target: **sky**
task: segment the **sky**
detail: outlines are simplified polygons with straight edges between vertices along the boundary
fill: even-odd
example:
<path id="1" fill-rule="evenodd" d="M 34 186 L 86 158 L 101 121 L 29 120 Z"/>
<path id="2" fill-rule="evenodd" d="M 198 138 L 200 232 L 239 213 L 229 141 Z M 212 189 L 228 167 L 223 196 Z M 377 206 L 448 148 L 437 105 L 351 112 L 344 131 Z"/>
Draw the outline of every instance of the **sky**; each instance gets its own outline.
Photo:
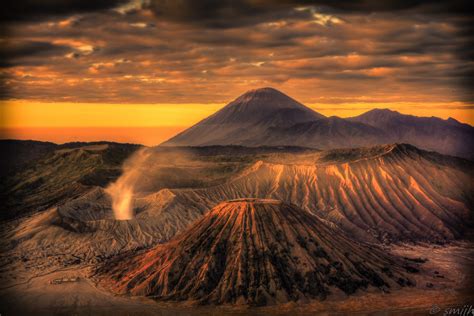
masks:
<path id="1" fill-rule="evenodd" d="M 105 140 L 142 143 L 149 145 L 157 144 L 211 114 L 247 90 L 270 86 L 278 89 L 323 114 L 345 117 L 357 115 L 373 108 L 390 108 L 409 115 L 451 117 L 474 125 L 474 98 L 470 85 L 473 75 L 473 33 L 469 1 L 442 1 L 436 0 L 386 1 L 364 0 L 346 1 L 312 0 L 175 0 L 155 0 L 141 1 L 111 0 L 84 1 L 80 0 L 16 0 L 2 5 L 0 51 L 0 137 L 47 140 L 55 142 Z"/>

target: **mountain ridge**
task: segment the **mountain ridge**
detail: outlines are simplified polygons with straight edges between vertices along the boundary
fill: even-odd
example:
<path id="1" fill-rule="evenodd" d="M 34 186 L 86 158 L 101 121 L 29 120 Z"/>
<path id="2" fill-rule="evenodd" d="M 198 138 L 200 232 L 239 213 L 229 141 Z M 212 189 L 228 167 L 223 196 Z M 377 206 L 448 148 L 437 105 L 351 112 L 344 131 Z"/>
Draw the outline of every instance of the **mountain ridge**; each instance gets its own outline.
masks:
<path id="1" fill-rule="evenodd" d="M 202 145 L 215 145 L 224 144 L 228 140 L 232 140 L 232 145 L 243 145 L 248 144 L 255 135 L 264 134 L 268 127 L 277 126 L 290 126 L 297 123 L 311 121 L 324 118 L 324 116 L 316 112 L 297 101 L 277 90 L 272 88 L 262 88 L 248 91 L 231 102 L 215 113 L 161 144 L 163 146 L 176 146 L 185 145 L 189 146 Z"/>
<path id="2" fill-rule="evenodd" d="M 423 149 L 432 150 L 445 154 L 474 159 L 474 127 L 451 118 L 446 120 L 434 117 L 420 117 L 402 114 L 388 109 L 373 109 L 356 117 L 342 118 L 336 116 L 326 117 L 273 88 L 263 88 L 248 91 L 215 113 L 184 131 L 164 142 L 159 146 L 191 146 L 236 145 L 255 147 L 264 146 L 301 146 L 322 149 L 349 148 L 379 145 L 390 143 L 409 143 Z"/>

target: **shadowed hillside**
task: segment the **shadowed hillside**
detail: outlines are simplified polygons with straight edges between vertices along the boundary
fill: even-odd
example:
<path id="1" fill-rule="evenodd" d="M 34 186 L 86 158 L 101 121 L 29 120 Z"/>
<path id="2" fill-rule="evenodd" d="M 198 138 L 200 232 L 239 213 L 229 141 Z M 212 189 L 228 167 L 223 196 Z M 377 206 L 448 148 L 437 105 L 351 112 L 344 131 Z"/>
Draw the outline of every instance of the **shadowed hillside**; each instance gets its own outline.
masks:
<path id="1" fill-rule="evenodd" d="M 49 143 L 22 141 L 1 141 L 0 146 L 9 148 L 9 153 L 18 159 L 18 167 L 10 169 L 9 173 L 1 180 L 1 199 L 4 203 L 0 218 L 5 219 L 10 219 L 43 210 L 53 206 L 59 205 L 78 197 L 88 191 L 94 186 L 104 186 L 121 175 L 121 166 L 124 160 L 140 147 L 139 145 L 108 143 L 71 143 L 60 145 Z M 29 146 L 31 150 L 24 148 Z"/>

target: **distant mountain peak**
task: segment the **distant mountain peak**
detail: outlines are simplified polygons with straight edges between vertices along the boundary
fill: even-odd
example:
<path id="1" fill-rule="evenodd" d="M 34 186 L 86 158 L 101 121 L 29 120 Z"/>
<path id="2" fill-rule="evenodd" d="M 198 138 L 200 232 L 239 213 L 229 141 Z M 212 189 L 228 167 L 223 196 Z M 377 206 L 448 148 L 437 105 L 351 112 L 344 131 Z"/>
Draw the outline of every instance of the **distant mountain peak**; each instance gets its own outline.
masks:
<path id="1" fill-rule="evenodd" d="M 251 105 L 255 106 L 264 107 L 269 110 L 281 108 L 300 108 L 309 109 L 301 103 L 290 97 L 284 93 L 276 89 L 269 87 L 265 87 L 247 91 L 232 102 L 226 107 L 234 106 Z"/>
<path id="2" fill-rule="evenodd" d="M 267 94 L 265 93 L 273 94 L 271 93 L 278 94 L 285 94 L 280 91 L 274 88 L 270 87 L 262 87 L 264 88 L 251 89 L 244 93 L 244 95 L 249 94 Z"/>
<path id="3" fill-rule="evenodd" d="M 322 115 L 280 91 L 271 87 L 265 87 L 247 91 L 215 113 L 165 142 L 161 145 L 170 146 L 192 146 L 235 145 L 252 147 L 265 146 L 298 146 L 322 149 L 351 148 L 396 143 L 408 143 L 423 149 L 471 159 L 474 155 L 472 143 L 474 139 L 474 127 L 457 121 L 451 118 L 447 120 L 435 117 L 422 117 L 404 114 L 388 108 L 376 108 L 357 116 L 349 118 L 329 117 Z"/>
<path id="4" fill-rule="evenodd" d="M 260 124 L 266 124 L 291 125 L 296 123 L 316 120 L 325 117 L 311 109 L 280 91 L 270 87 L 266 87 L 248 91 L 240 96 L 213 115 L 208 119 L 214 124 L 225 125 L 225 124 L 238 122 L 243 124 L 249 122 L 257 122 Z M 277 122 L 274 122 L 275 118 L 277 118 Z"/>
<path id="5" fill-rule="evenodd" d="M 402 115 L 398 111 L 392 110 L 388 108 L 375 108 L 373 109 L 368 111 L 363 114 L 377 114 L 394 115 Z"/>
<path id="6" fill-rule="evenodd" d="M 289 127 L 299 123 L 315 121 L 325 117 L 285 94 L 273 88 L 267 87 L 248 91 L 240 96 L 212 115 L 164 143 L 164 145 L 195 146 L 227 144 L 238 145 L 251 145 L 255 142 L 259 143 L 261 138 L 266 138 L 269 129 L 277 127 L 280 128 Z"/>
<path id="7" fill-rule="evenodd" d="M 469 124 L 465 123 L 463 123 L 452 117 L 450 117 L 445 121 L 452 125 L 457 126 L 463 126 L 467 128 L 471 127 L 471 128 L 473 127 Z"/>
<path id="8" fill-rule="evenodd" d="M 367 113 L 374 112 L 379 112 L 394 113 L 398 113 L 397 111 L 389 109 L 390 108 L 374 108 L 368 111 L 367 112 Z"/>
<path id="9" fill-rule="evenodd" d="M 255 99 L 262 100 L 260 99 L 269 100 L 276 100 L 281 99 L 290 100 L 296 103 L 300 103 L 295 100 L 279 90 L 276 89 L 271 87 L 265 87 L 261 88 L 249 90 L 243 94 L 239 96 L 236 100 L 251 100 Z"/>

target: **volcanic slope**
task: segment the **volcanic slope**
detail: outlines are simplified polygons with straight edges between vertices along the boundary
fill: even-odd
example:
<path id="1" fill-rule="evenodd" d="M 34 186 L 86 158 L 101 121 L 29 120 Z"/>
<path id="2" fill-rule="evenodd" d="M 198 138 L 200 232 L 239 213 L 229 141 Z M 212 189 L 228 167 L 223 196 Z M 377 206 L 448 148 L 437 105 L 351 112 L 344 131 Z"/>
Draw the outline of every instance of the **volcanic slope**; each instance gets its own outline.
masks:
<path id="1" fill-rule="evenodd" d="M 17 218 L 63 204 L 76 198 L 91 190 L 95 186 L 103 186 L 120 176 L 122 162 L 140 147 L 138 145 L 101 142 L 95 143 L 69 143 L 61 145 L 30 141 L 0 141 L 0 149 L 5 149 L 8 156 L 15 161 L 6 166 L 10 172 L 0 180 L 0 198 L 3 202 L 0 214 L 0 219 L 10 219 Z"/>
<path id="2" fill-rule="evenodd" d="M 112 213 L 110 196 L 99 186 L 83 185 L 84 190 L 78 193 L 79 197 L 69 195 L 67 200 L 60 200 L 48 210 L 36 210 L 32 206 L 30 214 L 2 223 L 0 243 L 6 261 L 23 261 L 22 268 L 33 269 L 44 256 L 49 257 L 48 263 L 51 269 L 56 262 L 62 265 L 71 262 L 94 262 L 127 250 L 153 246 L 166 241 L 182 230 L 208 210 L 204 204 L 201 212 L 192 207 L 188 211 L 186 206 L 177 213 L 166 211 L 173 195 L 170 190 L 174 188 L 196 188 L 209 187 L 219 183 L 223 183 L 262 158 L 273 155 L 312 152 L 301 148 L 271 148 L 207 147 L 191 148 L 186 150 L 164 147 L 153 149 L 153 158 L 146 165 L 147 172 L 141 176 L 140 183 L 135 186 L 136 196 L 134 203 L 135 218 L 125 221 L 116 221 Z M 41 163 L 41 167 L 24 169 L 20 175 L 28 174 L 30 178 L 43 177 L 54 184 L 49 191 L 41 187 L 36 190 L 22 191 L 25 196 L 34 201 L 45 201 L 49 194 L 55 194 L 55 187 L 67 189 L 75 183 L 74 178 L 77 172 L 80 183 L 101 183 L 113 172 L 121 173 L 119 167 L 105 169 L 109 164 L 102 163 L 99 154 L 107 158 L 107 151 L 90 147 L 56 152 Z M 72 178 L 70 183 L 61 181 L 69 174 Z M 119 156 L 114 152 L 113 157 Z"/>
<path id="3" fill-rule="evenodd" d="M 331 293 L 340 292 L 352 294 L 358 290 L 374 287 L 384 290 L 413 284 L 407 276 L 407 271 L 418 271 L 406 263 L 388 255 L 375 248 L 349 240 L 340 233 L 327 226 L 313 215 L 295 206 L 275 200 L 242 199 L 220 203 L 199 221 L 168 243 L 141 254 L 114 258 L 98 270 L 100 284 L 117 293 L 147 296 L 163 300 L 192 301 L 204 304 L 238 304 L 261 305 L 318 298 L 322 299 Z"/>
<path id="4" fill-rule="evenodd" d="M 269 129 L 273 127 L 289 128 L 295 124 L 314 121 L 325 117 L 277 90 L 272 88 L 263 88 L 249 91 L 239 97 L 214 114 L 205 119 L 162 144 L 168 146 L 191 146 L 224 145 L 267 146 L 274 145 L 267 142 Z M 291 142 L 279 143 L 275 145 L 297 145 Z"/>
<path id="5" fill-rule="evenodd" d="M 365 124 L 384 131 L 390 142 L 409 143 L 418 147 L 429 150 L 433 150 L 443 154 L 447 154 L 474 159 L 474 127 L 467 124 L 461 123 L 452 118 L 445 120 L 435 117 L 419 117 L 411 115 L 405 115 L 398 112 L 387 109 L 374 109 L 356 117 L 348 118 L 349 121 Z"/>
<path id="6" fill-rule="evenodd" d="M 249 91 L 239 97 L 214 114 L 165 142 L 161 145 L 168 146 L 198 146 L 221 145 L 268 146 L 301 146 L 324 149 L 363 146 L 369 146 L 387 143 L 388 139 L 383 131 L 372 126 L 335 117 L 327 118 L 277 90 L 272 88 L 262 88 Z"/>
<path id="7" fill-rule="evenodd" d="M 306 210 L 313 213 L 340 227 L 352 236 L 365 241 L 397 242 L 402 241 L 416 241 L 439 242 L 460 238 L 472 219 L 473 173 L 472 162 L 421 150 L 413 146 L 401 144 L 358 149 L 334 150 L 315 154 L 272 157 L 257 162 L 227 182 L 208 188 L 163 190 L 138 200 L 144 211 L 137 216 L 156 216 L 172 220 L 166 225 L 170 230 L 198 218 L 202 214 L 222 201 L 248 197 L 271 198 L 293 203 Z"/>
<path id="8" fill-rule="evenodd" d="M 472 162 L 465 160 L 423 151 L 409 145 L 392 145 L 358 149 L 329 151 L 325 152 L 281 153 L 262 156 L 243 170 L 228 176 L 220 184 L 201 188 L 177 187 L 160 189 L 155 192 L 136 196 L 134 202 L 135 218 L 128 221 L 117 221 L 113 219 L 110 199 L 102 188 L 98 188 L 72 201 L 46 212 L 37 214 L 21 221 L 9 224 L 1 241 L 16 254 L 7 257 L 24 256 L 28 257 L 27 265 L 33 265 L 40 255 L 55 256 L 59 253 L 68 253 L 71 258 L 78 258 L 84 262 L 94 261 L 128 250 L 153 246 L 171 239 L 222 201 L 250 197 L 276 199 L 294 204 L 308 212 L 315 214 L 331 225 L 338 227 L 357 240 L 372 242 L 398 242 L 413 241 L 440 242 L 460 238 L 472 222 L 473 170 Z"/>
<path id="9" fill-rule="evenodd" d="M 434 117 L 419 117 L 401 114 L 395 111 L 375 109 L 353 118 L 326 117 L 305 106 L 274 88 L 263 88 L 249 91 L 239 97 L 214 114 L 163 143 L 164 146 L 198 146 L 221 145 L 266 146 L 301 146 L 322 149 L 352 148 L 397 143 L 408 143 L 424 149 L 471 159 L 474 157 L 474 127 L 459 122 L 451 118 L 447 120 Z"/>

